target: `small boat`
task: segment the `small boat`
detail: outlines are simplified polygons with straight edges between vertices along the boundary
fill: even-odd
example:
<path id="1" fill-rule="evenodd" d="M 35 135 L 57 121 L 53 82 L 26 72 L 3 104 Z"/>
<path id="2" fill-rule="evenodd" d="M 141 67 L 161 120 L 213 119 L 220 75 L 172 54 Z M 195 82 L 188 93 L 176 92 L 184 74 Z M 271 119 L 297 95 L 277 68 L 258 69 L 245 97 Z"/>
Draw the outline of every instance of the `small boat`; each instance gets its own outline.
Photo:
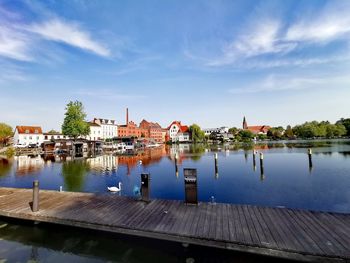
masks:
<path id="1" fill-rule="evenodd" d="M 122 183 L 120 181 L 117 188 L 116 186 L 111 187 L 107 187 L 108 191 L 113 192 L 117 192 L 121 191 L 121 187 Z"/>

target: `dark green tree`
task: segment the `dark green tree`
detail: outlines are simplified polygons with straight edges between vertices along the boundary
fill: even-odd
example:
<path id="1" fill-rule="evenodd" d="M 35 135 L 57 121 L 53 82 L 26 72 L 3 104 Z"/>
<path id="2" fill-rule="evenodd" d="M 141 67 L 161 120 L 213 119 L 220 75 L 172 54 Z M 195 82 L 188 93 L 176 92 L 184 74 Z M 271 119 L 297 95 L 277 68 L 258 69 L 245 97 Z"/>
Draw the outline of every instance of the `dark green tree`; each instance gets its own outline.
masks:
<path id="1" fill-rule="evenodd" d="M 84 160 L 73 160 L 75 161 L 71 161 L 63 162 L 62 167 L 62 173 L 64 181 L 65 189 L 69 191 L 82 191 L 84 183 L 85 175 L 89 172 L 90 168 L 89 164 Z"/>
<path id="2" fill-rule="evenodd" d="M 195 143 L 199 142 L 203 142 L 205 138 L 205 133 L 201 130 L 200 126 L 196 124 L 192 124 L 189 128 L 190 133 L 192 138 L 192 141 Z"/>
<path id="3" fill-rule="evenodd" d="M 244 141 L 244 142 L 251 141 L 255 136 L 251 131 L 247 130 L 240 130 L 238 133 L 237 140 Z"/>
<path id="4" fill-rule="evenodd" d="M 89 134 L 90 130 L 89 126 L 85 119 L 86 119 L 86 113 L 84 112 L 84 108 L 82 103 L 78 101 L 72 102 L 72 101 L 68 103 L 66 107 L 66 111 L 64 121 L 62 127 L 62 134 L 70 136 L 76 139 L 80 136 L 85 136 Z"/>
<path id="5" fill-rule="evenodd" d="M 342 118 L 335 123 L 337 124 L 341 124 L 346 128 L 347 134 L 346 132 L 347 136 L 350 136 L 350 118 Z"/>

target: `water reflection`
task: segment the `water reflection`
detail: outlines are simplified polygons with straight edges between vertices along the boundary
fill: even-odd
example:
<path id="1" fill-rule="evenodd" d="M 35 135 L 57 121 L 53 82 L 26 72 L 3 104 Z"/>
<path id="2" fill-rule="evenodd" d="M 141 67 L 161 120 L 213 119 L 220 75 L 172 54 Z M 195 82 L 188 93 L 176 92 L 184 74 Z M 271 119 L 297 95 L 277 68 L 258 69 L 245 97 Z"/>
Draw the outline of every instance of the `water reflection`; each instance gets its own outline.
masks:
<path id="1" fill-rule="evenodd" d="M 16 156 L 15 158 L 17 165 L 16 175 L 22 176 L 30 174 L 34 174 L 40 172 L 43 168 L 45 163 L 43 157 L 42 159 L 39 155 L 37 156 Z"/>
<path id="2" fill-rule="evenodd" d="M 266 257 L 240 253 L 230 251 L 199 247 L 192 245 L 187 248 L 182 247 L 181 244 L 149 239 L 136 238 L 102 232 L 92 231 L 86 229 L 83 231 L 78 228 L 67 227 L 44 224 L 34 226 L 28 223 L 11 220 L 9 221 L 0 221 L 0 254 L 1 262 L 94 262 L 120 262 L 131 263 L 164 262 L 247 262 L 284 262 L 280 259 Z"/>
<path id="3" fill-rule="evenodd" d="M 12 160 L 10 159 L 0 157 L 0 177 L 6 176 L 11 170 L 12 164 Z"/>
<path id="4" fill-rule="evenodd" d="M 67 162 L 63 162 L 62 167 L 62 173 L 64 181 L 64 189 L 70 191 L 76 191 L 78 192 L 83 190 L 84 180 L 84 178 L 89 171 L 90 169 L 90 164 L 85 160 L 72 160 L 74 161 Z"/>
<path id="5" fill-rule="evenodd" d="M 107 193 L 107 187 L 116 185 L 121 181 L 123 185 L 122 195 L 134 196 L 134 186 L 140 186 L 140 173 L 145 172 L 152 174 L 150 197 L 155 198 L 183 200 L 184 196 L 183 168 L 196 168 L 198 172 L 198 197 L 200 201 L 207 201 L 214 195 L 217 202 L 264 205 L 269 206 L 281 206 L 330 211 L 350 211 L 349 195 L 350 178 L 347 174 L 350 169 L 350 145 L 347 140 L 343 143 L 336 141 L 332 144 L 328 142 L 316 142 L 315 145 L 329 145 L 325 147 L 312 147 L 313 154 L 311 164 L 308 159 L 308 149 L 311 143 L 308 141 L 304 143 L 298 142 L 261 143 L 236 145 L 188 145 L 183 144 L 143 150 L 122 155 L 118 154 L 97 156 L 85 159 L 73 159 L 69 156 L 15 157 L 13 163 L 8 160 L 0 160 L 0 182 L 1 186 L 18 187 L 31 187 L 33 180 L 39 180 L 42 189 L 53 189 L 57 190 L 63 185 L 65 191 L 78 191 Z M 264 154 L 264 162 L 260 163 L 260 153 Z M 296 148 L 290 147 L 297 144 Z M 304 148 L 299 147 L 304 144 Z"/>

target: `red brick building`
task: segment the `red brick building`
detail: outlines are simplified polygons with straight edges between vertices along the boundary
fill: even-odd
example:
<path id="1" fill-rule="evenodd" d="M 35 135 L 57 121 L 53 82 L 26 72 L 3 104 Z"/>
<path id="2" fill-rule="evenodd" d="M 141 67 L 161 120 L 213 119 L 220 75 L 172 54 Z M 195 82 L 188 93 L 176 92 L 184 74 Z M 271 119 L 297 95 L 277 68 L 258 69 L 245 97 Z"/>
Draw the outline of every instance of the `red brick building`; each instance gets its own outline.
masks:
<path id="1" fill-rule="evenodd" d="M 145 137 L 148 138 L 152 139 L 156 142 L 158 143 L 162 143 L 164 142 L 163 137 L 162 127 L 157 123 L 149 122 L 144 119 L 143 119 L 140 124 L 139 127 L 145 131 Z"/>

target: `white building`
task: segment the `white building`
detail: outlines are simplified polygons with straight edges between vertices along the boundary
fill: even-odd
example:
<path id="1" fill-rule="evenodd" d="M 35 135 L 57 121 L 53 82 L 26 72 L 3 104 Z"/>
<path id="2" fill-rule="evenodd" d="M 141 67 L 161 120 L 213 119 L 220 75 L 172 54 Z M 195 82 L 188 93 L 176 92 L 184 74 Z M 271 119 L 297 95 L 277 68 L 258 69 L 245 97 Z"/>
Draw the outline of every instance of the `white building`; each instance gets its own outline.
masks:
<path id="1" fill-rule="evenodd" d="M 101 125 L 98 124 L 93 122 L 89 122 L 90 132 L 88 136 L 86 136 L 86 139 L 91 141 L 95 141 L 103 139 L 102 138 L 102 129 Z"/>
<path id="2" fill-rule="evenodd" d="M 43 136 L 42 128 L 38 126 L 16 126 L 14 134 L 14 137 L 13 141 L 15 145 L 24 145 L 28 146 L 30 144 L 34 144 L 38 146 L 39 146 L 43 143 L 44 139 L 44 134 Z"/>
<path id="3" fill-rule="evenodd" d="M 99 118 L 95 118 L 90 122 L 88 123 L 90 127 L 90 133 L 86 138 L 86 139 L 91 140 L 100 140 L 111 139 L 118 136 L 118 125 L 117 125 L 115 120 L 111 120 Z"/>
<path id="4" fill-rule="evenodd" d="M 181 122 L 179 121 L 173 121 L 169 126 L 168 128 L 167 128 L 170 139 L 173 142 L 188 142 L 190 141 L 190 137 L 189 130 L 188 126 L 181 125 Z"/>
<path id="5" fill-rule="evenodd" d="M 222 134 L 228 133 L 229 132 L 229 128 L 227 127 L 221 127 L 219 128 L 213 128 L 203 129 L 203 130 L 205 134 L 206 135 L 208 136 L 213 133 Z"/>

